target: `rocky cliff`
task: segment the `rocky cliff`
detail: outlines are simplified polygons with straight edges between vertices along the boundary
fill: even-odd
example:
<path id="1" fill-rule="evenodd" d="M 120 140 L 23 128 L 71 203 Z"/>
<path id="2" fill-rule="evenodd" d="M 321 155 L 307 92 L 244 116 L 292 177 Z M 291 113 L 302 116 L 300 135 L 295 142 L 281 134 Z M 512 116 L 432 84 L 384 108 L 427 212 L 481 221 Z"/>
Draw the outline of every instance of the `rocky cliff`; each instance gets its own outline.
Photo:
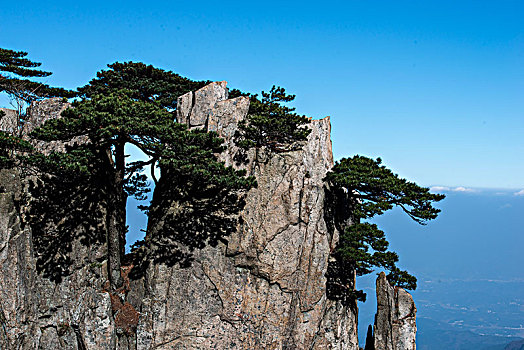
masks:
<path id="1" fill-rule="evenodd" d="M 375 320 L 372 337 L 368 337 L 366 344 L 366 349 L 387 350 L 416 350 L 416 307 L 410 294 L 401 288 L 391 286 L 387 281 L 385 273 L 383 272 L 378 275 L 376 284 L 377 306 L 377 312 L 375 316 Z"/>
<path id="2" fill-rule="evenodd" d="M 69 234 L 59 238 L 59 248 L 44 238 L 55 235 L 56 227 L 69 220 L 39 219 L 37 208 L 60 211 L 82 196 L 97 199 L 97 194 L 63 192 L 69 196 L 66 200 L 58 198 L 47 206 L 35 200 L 34 188 L 41 188 L 44 181 L 33 175 L 30 180 L 20 177 L 17 171 L 2 171 L 0 180 L 0 266 L 2 282 L 0 286 L 0 349 L 343 349 L 358 349 L 356 304 L 328 299 L 326 288 L 326 272 L 330 263 L 330 254 L 338 240 L 337 219 L 323 177 L 333 165 L 329 118 L 311 122 L 311 133 L 300 151 L 270 154 L 266 152 L 248 153 L 248 163 L 242 166 L 257 178 L 258 186 L 248 193 L 238 229 L 223 242 L 193 252 L 193 262 L 187 266 L 152 263 L 141 277 L 127 280 L 126 289 L 119 295 L 111 295 L 105 289 L 107 278 L 103 219 L 69 223 Z M 238 122 L 247 116 L 250 100 L 245 97 L 229 99 L 226 82 L 218 82 L 180 97 L 177 120 L 191 127 L 215 131 L 225 139 L 227 148 L 221 156 L 228 165 L 236 165 L 233 138 Z M 53 99 L 34 104 L 30 110 L 30 126 L 37 126 L 48 118 L 56 118 L 66 105 Z M 62 215 L 76 217 L 88 212 L 97 212 L 96 218 L 104 218 L 103 205 L 85 203 L 80 208 Z M 53 278 L 56 268 L 65 271 L 60 278 Z M 39 147 L 53 147 L 60 149 L 63 145 L 35 145 Z M 132 265 L 122 269 L 126 277 Z M 48 263 L 57 260 L 62 262 L 56 266 Z"/>
<path id="3" fill-rule="evenodd" d="M 71 225 L 66 235 L 56 236 L 57 227 L 70 223 L 67 217 L 73 217 L 79 214 L 68 207 L 77 196 L 72 192 L 46 197 L 47 201 L 43 204 L 33 197 L 35 187 L 42 186 L 42 180 L 33 174 L 23 177 L 15 170 L 0 170 L 0 320 L 1 324 L 0 339 L 0 349 L 109 349 L 113 341 L 115 328 L 112 321 L 110 296 L 101 289 L 107 274 L 103 266 L 105 247 L 102 239 L 96 240 L 99 235 L 88 232 L 79 225 Z M 51 99 L 33 104 L 28 112 L 31 117 L 22 132 L 25 139 L 34 128 L 50 118 L 55 118 L 68 106 L 59 99 Z M 57 144 L 47 145 L 34 143 L 43 150 L 62 149 L 64 145 Z M 63 217 L 55 221 L 49 220 L 47 214 L 63 213 Z M 57 271 L 64 268 L 68 268 L 59 280 L 55 279 Z M 92 203 L 85 203 L 84 208 L 95 212 Z M 49 237 L 55 242 L 50 244 Z"/>

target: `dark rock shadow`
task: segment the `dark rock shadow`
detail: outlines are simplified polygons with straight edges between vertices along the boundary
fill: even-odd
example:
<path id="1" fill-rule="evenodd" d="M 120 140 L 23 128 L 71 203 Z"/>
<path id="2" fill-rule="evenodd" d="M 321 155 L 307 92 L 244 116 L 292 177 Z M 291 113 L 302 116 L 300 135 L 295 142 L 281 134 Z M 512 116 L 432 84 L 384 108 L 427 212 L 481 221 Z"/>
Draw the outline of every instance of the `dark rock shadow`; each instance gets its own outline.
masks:
<path id="1" fill-rule="evenodd" d="M 155 188 L 148 215 L 148 225 L 146 239 L 140 243 L 132 252 L 134 268 L 129 276 L 134 279 L 144 276 L 146 269 L 152 263 L 173 266 L 177 264 L 183 268 L 191 266 L 194 259 L 194 251 L 209 246 L 215 247 L 220 242 L 227 243 L 227 237 L 238 229 L 242 219 L 240 214 L 244 207 L 246 191 L 241 189 L 233 189 L 225 183 L 213 182 L 206 178 L 196 178 L 177 169 L 163 170 L 161 179 Z"/>
<path id="2" fill-rule="evenodd" d="M 365 294 L 355 290 L 355 267 L 343 260 L 333 251 L 329 258 L 328 267 L 326 273 L 326 294 L 328 299 L 342 302 L 343 305 L 351 307 L 356 312 L 356 300 L 365 298 Z M 356 221 L 351 214 L 353 205 L 351 196 L 345 190 L 338 188 L 332 189 L 327 185 L 323 187 L 325 192 L 324 213 L 324 217 L 329 236 L 333 239 L 336 231 L 342 232 Z"/>
<path id="3" fill-rule="evenodd" d="M 81 267 L 85 262 L 85 256 L 81 256 L 74 246 L 78 243 L 93 251 L 106 241 L 104 218 L 104 196 L 101 178 L 76 176 L 57 176 L 40 174 L 28 179 L 28 206 L 24 221 L 32 228 L 33 243 L 37 265 L 37 271 L 58 284 L 66 276 L 72 273 L 74 265 Z"/>

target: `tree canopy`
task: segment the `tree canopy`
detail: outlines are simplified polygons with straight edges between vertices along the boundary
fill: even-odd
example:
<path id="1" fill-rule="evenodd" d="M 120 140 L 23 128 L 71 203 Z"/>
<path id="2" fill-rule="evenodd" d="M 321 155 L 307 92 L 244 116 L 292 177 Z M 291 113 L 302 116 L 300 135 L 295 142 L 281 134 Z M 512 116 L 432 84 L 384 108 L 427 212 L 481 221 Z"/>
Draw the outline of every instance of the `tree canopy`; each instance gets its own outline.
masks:
<path id="1" fill-rule="evenodd" d="M 177 98 L 187 92 L 196 90 L 210 83 L 210 81 L 195 81 L 181 76 L 171 71 L 167 71 L 139 62 L 116 62 L 108 65 L 109 69 L 98 72 L 97 77 L 93 79 L 85 86 L 78 88 L 81 97 L 90 97 L 100 94 L 106 94 L 110 92 L 124 89 L 128 91 L 129 97 L 139 101 L 154 103 L 170 112 L 176 109 Z"/>
<path id="2" fill-rule="evenodd" d="M 108 269 L 112 288 L 117 289 L 122 284 L 120 272 L 126 237 L 126 204 L 129 196 L 144 200 L 151 188 L 145 169 L 150 167 L 150 176 L 156 184 L 151 206 L 141 206 L 149 215 L 148 232 L 143 246 L 164 260 L 173 255 L 170 248 L 176 241 L 190 248 L 202 248 L 206 243 L 215 244 L 236 228 L 236 218 L 243 204 L 242 194 L 257 184 L 255 179 L 220 162 L 217 155 L 223 151 L 223 142 L 216 133 L 189 129 L 175 120 L 178 96 L 205 86 L 209 81 L 194 81 L 171 72 L 138 62 L 113 63 L 75 93 L 28 79 L 46 77 L 52 73 L 36 69 L 41 64 L 27 59 L 26 52 L 0 49 L 0 91 L 26 103 L 51 96 L 80 97 L 57 119 L 49 120 L 31 136 L 44 141 L 63 141 L 66 145 L 65 152 L 56 151 L 44 155 L 33 151 L 25 160 L 50 176 L 62 193 L 67 193 L 67 186 L 74 186 L 75 178 L 81 183 L 98 187 L 98 198 L 104 197 L 106 221 L 103 225 L 108 246 Z M 416 278 L 397 267 L 398 255 L 391 251 L 384 232 L 367 220 L 398 206 L 414 221 L 422 225 L 437 217 L 439 210 L 432 205 L 445 197 L 399 177 L 376 160 L 361 156 L 341 159 L 326 176 L 329 187 L 345 194 L 352 224 L 344 225 L 334 255 L 346 275 L 340 280 L 348 282 L 353 272 L 359 275 L 371 273 L 376 266 L 389 270 L 388 278 L 393 284 L 410 289 L 416 288 Z M 286 105 L 296 97 L 273 85 L 269 92 L 262 92 L 261 97 L 232 90 L 229 96 L 248 95 L 251 101 L 247 118 L 240 122 L 234 141 L 242 150 L 265 148 L 271 152 L 285 152 L 299 150 L 310 133 L 308 117 L 294 113 L 295 109 Z M 14 135 L 0 132 L 0 167 L 12 165 L 14 152 L 31 152 L 30 144 Z M 127 161 L 126 145 L 134 145 L 148 157 L 143 161 Z M 356 291 L 356 297 L 363 298 L 363 292 Z M 81 190 L 73 193 L 87 193 L 93 191 Z"/>
<path id="3" fill-rule="evenodd" d="M 31 80 L 35 78 L 42 78 L 47 77 L 53 73 L 37 69 L 42 63 L 32 61 L 26 57 L 28 52 L 0 48 L 0 93 L 5 93 L 11 99 L 16 110 L 15 130 L 5 131 L 0 130 L 0 168 L 11 167 L 15 164 L 15 152 L 28 152 L 31 148 L 29 143 L 19 138 L 25 115 L 25 108 L 32 102 L 43 98 L 54 97 L 73 97 L 77 93 L 61 88 L 52 87 L 43 83 Z M 0 110 L 0 120 L 6 117 L 6 113 Z"/>
<path id="4" fill-rule="evenodd" d="M 257 183 L 253 177 L 248 177 L 245 172 L 226 167 L 217 157 L 223 150 L 222 141 L 216 133 L 199 130 L 188 130 L 186 126 L 176 122 L 177 98 L 183 94 L 203 87 L 208 81 L 193 81 L 178 74 L 138 62 L 116 62 L 101 71 L 86 85 L 78 89 L 78 99 L 56 119 L 50 120 L 33 132 L 32 137 L 45 141 L 60 141 L 66 144 L 65 152 L 57 151 L 46 154 L 33 153 L 25 160 L 50 176 L 47 184 L 53 184 L 60 193 L 67 193 L 67 186 L 75 186 L 69 179 L 76 177 L 87 189 L 68 192 L 80 195 L 90 194 L 103 203 L 106 220 L 103 224 L 94 221 L 89 225 L 105 230 L 108 247 L 108 269 L 112 289 L 118 289 L 122 282 L 120 274 L 127 229 L 125 218 L 127 198 L 131 196 L 143 201 L 151 189 L 148 178 L 144 172 L 148 166 L 155 188 L 150 205 L 138 206 L 149 214 L 148 227 L 145 240 L 136 251 L 145 259 L 152 256 L 161 260 L 180 261 L 188 257 L 180 257 L 170 248 L 179 243 L 190 249 L 201 248 L 206 244 L 215 244 L 236 229 L 238 215 L 243 205 L 243 194 Z M 294 99 L 281 88 L 273 87 L 270 93 L 263 93 L 260 101 L 256 94 L 251 97 L 250 115 L 247 122 L 241 125 L 240 141 L 244 149 L 266 147 L 278 152 L 299 149 L 295 142 L 305 140 L 309 132 L 307 118 L 293 113 L 293 109 L 281 105 Z M 134 145 L 148 157 L 143 161 L 127 161 L 126 145 Z M 43 240 L 49 245 L 44 260 L 49 261 L 63 253 L 53 252 L 51 239 Z M 50 196 L 53 189 L 40 188 L 40 192 Z M 82 222 L 67 222 L 69 232 L 73 226 Z M 45 231 L 46 223 L 37 218 L 40 227 Z M 95 195 L 87 187 L 97 186 Z M 160 177 L 158 180 L 155 169 L 159 169 Z"/>
<path id="5" fill-rule="evenodd" d="M 70 169 L 89 176 L 95 175 L 106 180 L 101 185 L 107 194 L 109 264 L 112 287 L 117 288 L 120 284 L 120 266 L 124 250 L 126 229 L 125 220 L 126 202 L 129 195 L 143 200 L 150 189 L 144 170 L 146 166 L 151 166 L 151 176 L 157 183 L 154 168 L 159 167 L 162 177 L 173 172 L 184 175 L 185 182 L 171 185 L 184 187 L 197 182 L 209 192 L 220 187 L 223 196 L 227 191 L 244 191 L 254 185 L 254 178 L 245 177 L 245 171 L 237 171 L 219 161 L 216 155 L 223 150 L 222 141 L 215 133 L 198 130 L 188 130 L 186 126 L 175 122 L 173 118 L 177 96 L 203 83 L 192 82 L 173 73 L 139 63 L 110 64 L 110 70 L 100 72 L 97 79 L 80 89 L 82 99 L 73 103 L 71 107 L 62 113 L 62 118 L 50 120 L 42 127 L 34 132 L 32 136 L 45 141 L 80 141 L 69 146 L 66 153 L 56 152 L 46 156 L 38 155 L 32 160 L 48 169 Z M 147 161 L 126 162 L 125 144 L 131 144 L 137 147 L 148 157 Z"/>
<path id="6" fill-rule="evenodd" d="M 28 103 L 39 99 L 53 97 L 74 97 L 77 93 L 62 88 L 52 87 L 46 84 L 28 79 L 31 78 L 41 78 L 51 76 L 51 72 L 36 69 L 42 63 L 32 61 L 26 57 L 29 53 L 22 51 L 17 51 L 0 48 L 0 92 L 6 93 L 11 97 L 19 99 Z"/>
<path id="7" fill-rule="evenodd" d="M 261 92 L 262 98 L 259 98 L 257 94 L 253 95 L 247 94 L 250 98 L 250 104 L 248 114 L 245 120 L 239 122 L 239 129 L 236 136 L 236 142 L 238 146 L 245 149 L 267 147 L 270 151 L 277 152 L 293 151 L 301 148 L 300 141 L 305 141 L 311 131 L 307 125 L 311 120 L 305 116 L 294 113 L 295 109 L 284 104 L 295 100 L 295 95 L 290 95 L 286 93 L 284 88 L 273 86 L 270 92 Z M 240 91 L 236 90 L 231 92 L 230 96 L 241 95 Z"/>
<path id="8" fill-rule="evenodd" d="M 428 221 L 436 218 L 440 210 L 432 206 L 433 202 L 443 200 L 444 195 L 430 193 L 428 188 L 423 188 L 414 183 L 401 178 L 383 165 L 381 158 L 373 159 L 358 155 L 350 158 L 344 158 L 337 162 L 331 172 L 327 174 L 326 179 L 335 186 L 345 188 L 359 200 L 354 210 L 354 215 L 360 218 L 370 218 L 376 215 L 380 215 L 398 205 L 408 216 L 416 222 L 423 225 Z"/>
<path id="9" fill-rule="evenodd" d="M 353 157 L 340 159 L 326 176 L 325 180 L 335 189 L 342 189 L 348 198 L 353 224 L 344 226 L 334 255 L 337 260 L 346 267 L 347 273 L 354 270 L 358 276 L 371 273 L 375 267 L 381 267 L 389 271 L 388 279 L 392 284 L 408 289 L 416 289 L 416 278 L 405 271 L 399 269 L 396 265 L 399 259 L 397 254 L 388 250 L 389 244 L 383 231 L 378 228 L 376 224 L 360 221 L 373 218 L 396 206 L 400 207 L 411 219 L 420 224 L 424 225 L 430 220 L 435 219 L 440 211 L 432 205 L 443 199 L 444 195 L 430 193 L 428 188 L 421 187 L 400 177 L 382 164 L 381 158 L 373 159 L 358 155 Z M 362 300 L 365 296 L 361 291 L 357 291 L 356 296 Z"/>

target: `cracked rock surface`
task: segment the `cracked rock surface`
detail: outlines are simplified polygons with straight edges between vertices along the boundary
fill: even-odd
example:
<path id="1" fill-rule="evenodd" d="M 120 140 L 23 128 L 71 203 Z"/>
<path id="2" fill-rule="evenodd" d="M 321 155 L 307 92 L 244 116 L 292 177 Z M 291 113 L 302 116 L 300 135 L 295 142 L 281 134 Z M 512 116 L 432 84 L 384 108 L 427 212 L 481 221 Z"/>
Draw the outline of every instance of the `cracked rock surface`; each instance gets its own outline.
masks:
<path id="1" fill-rule="evenodd" d="M 375 317 L 374 334 L 374 349 L 379 350 L 416 350 L 416 308 L 412 296 L 402 288 L 395 287 L 391 286 L 387 280 L 384 271 L 379 276 L 376 283 L 377 305 L 377 313 Z"/>
<path id="2" fill-rule="evenodd" d="M 162 265 L 154 266 L 147 278 L 147 290 L 142 309 L 142 330 L 137 336 L 141 349 L 269 349 L 357 349 L 356 315 L 347 307 L 326 298 L 326 272 L 330 251 L 338 238 L 338 232 L 329 232 L 324 215 L 325 192 L 323 178 L 333 164 L 331 148 L 329 117 L 311 122 L 311 132 L 301 151 L 271 154 L 261 152 L 255 162 L 252 152 L 246 170 L 257 177 L 258 187 L 248 193 L 241 227 L 229 237 L 229 243 L 207 248 L 195 253 L 195 260 L 189 268 L 172 268 Z M 184 95 L 179 99 L 178 120 L 194 127 L 206 127 L 222 136 L 229 148 L 221 155 L 227 165 L 234 165 L 233 157 L 236 151 L 232 141 L 238 122 L 248 114 L 249 100 L 245 97 L 226 100 L 227 91 L 224 83 L 213 83 L 195 92 Z"/>
<path id="3" fill-rule="evenodd" d="M 29 209 L 24 207 L 21 198 L 26 190 L 26 184 L 21 180 L 18 171 L 13 170 L 0 170 L 0 213 L 0 349 L 110 349 L 115 340 L 114 329 L 111 317 L 111 303 L 108 293 L 102 291 L 102 285 L 106 278 L 103 266 L 99 262 L 101 257 L 105 256 L 105 247 L 101 244 L 92 244 L 88 246 L 81 241 L 80 235 L 71 235 L 69 258 L 71 262 L 71 273 L 58 282 L 52 281 L 37 270 L 37 255 L 32 228 L 23 221 Z M 27 137 L 28 133 L 48 119 L 57 117 L 69 105 L 58 99 L 50 99 L 33 103 L 28 110 L 30 118 L 23 130 L 23 137 Z M 64 149 L 64 144 L 54 143 L 40 150 Z M 2 127 L 15 124 L 4 121 Z M 34 143 L 35 147 L 40 147 L 41 143 Z M 50 225 L 48 232 L 54 230 Z"/>
<path id="4" fill-rule="evenodd" d="M 248 193 L 240 227 L 223 242 L 194 252 L 194 260 L 190 267 L 168 266 L 159 263 L 149 266 L 142 280 L 132 281 L 127 301 L 139 312 L 135 336 L 120 337 L 112 315 L 110 295 L 102 289 L 107 278 L 104 258 L 106 249 L 104 244 L 85 245 L 79 240 L 73 240 L 69 257 L 73 262 L 71 274 L 58 283 L 50 280 L 37 271 L 31 228 L 23 224 L 23 213 L 17 206 L 17 197 L 22 187 L 16 173 L 1 173 L 0 180 L 8 190 L 0 195 L 0 264 L 2 283 L 0 287 L 0 349 L 320 349 L 358 349 L 356 308 L 326 298 L 326 273 L 330 254 L 338 239 L 338 233 L 326 215 L 326 191 L 323 179 L 326 173 L 333 165 L 329 117 L 311 122 L 311 133 L 300 151 L 270 154 L 266 151 L 248 152 L 248 163 L 241 166 L 257 178 L 258 186 Z M 229 165 L 236 165 L 234 157 L 238 150 L 232 141 L 239 121 L 246 117 L 250 105 L 247 97 L 229 98 L 225 82 L 217 82 L 182 96 L 178 100 L 177 120 L 191 127 L 214 131 L 224 138 L 227 148 L 219 157 Z M 34 125 L 38 125 L 46 118 L 55 118 L 66 105 L 53 99 L 33 106 Z M 45 147 L 64 147 L 58 144 Z"/>

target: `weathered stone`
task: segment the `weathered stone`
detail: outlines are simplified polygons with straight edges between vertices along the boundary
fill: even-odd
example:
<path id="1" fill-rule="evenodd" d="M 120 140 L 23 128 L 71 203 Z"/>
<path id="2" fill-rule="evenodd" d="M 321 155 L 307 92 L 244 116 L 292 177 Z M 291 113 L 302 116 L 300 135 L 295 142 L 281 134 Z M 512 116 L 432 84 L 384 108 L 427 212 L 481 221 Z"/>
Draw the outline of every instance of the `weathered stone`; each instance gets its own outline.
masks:
<path id="1" fill-rule="evenodd" d="M 157 348 L 164 349 L 303 349 L 358 349 L 355 310 L 326 298 L 325 277 L 330 251 L 339 235 L 327 232 L 323 209 L 325 192 L 323 178 L 333 164 L 331 149 L 329 117 L 311 123 L 312 131 L 302 150 L 296 152 L 269 154 L 262 150 L 254 163 L 254 151 L 249 154 L 248 170 L 257 177 L 258 187 L 248 193 L 242 218 L 243 223 L 237 232 L 232 234 L 227 245 L 222 244 L 195 252 L 193 264 L 188 268 L 170 268 L 164 265 L 157 265 L 150 270 L 146 284 L 149 288 L 143 304 L 137 339 L 141 349 Z M 224 138 L 227 149 L 220 157 L 229 165 L 235 165 L 234 157 L 238 149 L 234 146 L 233 139 L 239 121 L 246 117 L 250 101 L 244 97 L 228 100 L 220 100 L 226 93 L 204 94 L 200 96 L 210 96 L 201 107 L 198 101 L 199 92 L 211 90 L 209 86 L 195 93 L 197 101 L 190 112 L 190 126 L 207 126 L 207 131 L 215 131 Z M 186 105 L 190 95 L 179 98 L 179 104 Z M 188 113 L 185 109 L 179 120 L 184 121 Z M 217 90 L 224 85 L 213 85 L 213 91 Z"/>
<path id="2" fill-rule="evenodd" d="M 59 118 L 61 112 L 68 108 L 70 104 L 62 99 L 57 97 L 31 103 L 27 110 L 28 120 L 24 124 L 23 129 L 23 133 L 28 136 L 32 131 L 41 126 L 49 119 L 54 119 Z"/>
<path id="3" fill-rule="evenodd" d="M 34 233 L 27 220 L 31 214 L 27 205 L 33 203 L 31 196 L 24 187 L 24 182 L 16 170 L 1 170 L 0 175 L 0 188 L 4 188 L 4 193 L 0 193 L 0 276 L 0 319 L 4 332 L 0 332 L 0 349 L 110 349 L 115 341 L 114 326 L 111 313 L 111 301 L 107 292 L 102 291 L 102 285 L 108 279 L 99 258 L 104 256 L 105 245 L 98 243 L 86 244 L 85 233 L 79 232 L 69 232 L 65 239 L 71 239 L 68 259 L 71 263 L 69 275 L 63 276 L 62 281 L 51 281 L 37 266 L 38 255 L 34 246 Z M 28 110 L 28 120 L 23 129 L 22 137 L 27 138 L 29 133 L 48 119 L 55 118 L 69 105 L 58 98 L 33 103 Z M 51 145 L 33 141 L 34 145 L 42 151 L 64 150 L 64 143 L 56 142 Z M 50 223 L 45 229 L 52 235 L 56 227 L 54 223 Z M 19 193 L 24 192 L 23 199 Z"/>
<path id="4" fill-rule="evenodd" d="M 393 287 L 388 283 L 385 273 L 381 272 L 376 282 L 377 306 L 377 313 L 375 317 L 374 334 L 374 349 L 379 350 L 416 350 L 416 308 L 411 295 L 402 288 Z"/>
<path id="5" fill-rule="evenodd" d="M 26 110 L 27 118 L 22 126 L 21 134 L 26 138 L 29 138 L 29 134 L 34 130 L 44 124 L 46 120 L 58 118 L 62 112 L 71 105 L 67 102 L 60 98 L 52 98 L 44 100 L 32 102 L 30 106 Z M 12 133 L 16 130 L 18 124 L 17 121 L 17 112 L 14 110 L 4 108 L 0 108 L 6 115 L 0 119 L 0 130 Z"/>
<path id="6" fill-rule="evenodd" d="M 30 230 L 24 230 L 21 226 L 21 220 L 12 193 L 0 193 L 0 317 L 2 332 L 0 332 L 0 349 L 14 349 L 23 348 L 32 349 L 37 348 L 38 340 L 36 336 L 39 331 L 38 324 L 33 321 L 37 320 L 38 312 L 34 294 L 35 280 L 34 260 Z M 27 335 L 36 335 L 31 338 Z"/>
<path id="7" fill-rule="evenodd" d="M 224 82 L 214 82 L 205 86 L 194 92 L 189 92 L 179 97 L 177 101 L 177 122 L 184 124 L 192 128 L 205 128 L 211 114 L 217 102 L 226 100 L 228 95 L 227 82 L 223 81 Z"/>
<path id="8" fill-rule="evenodd" d="M 191 110 L 193 106 L 193 100 L 194 96 L 193 92 L 188 92 L 178 98 L 177 103 L 177 122 L 189 126 L 189 119 L 191 114 Z"/>
<path id="9" fill-rule="evenodd" d="M 209 84 L 194 92 L 193 103 L 189 120 L 189 127 L 199 127 L 204 128 L 207 122 L 209 115 L 215 106 L 216 102 L 222 101 L 227 99 L 228 94 L 226 86 L 228 82 L 222 81 L 224 82 L 216 82 Z"/>
<path id="10" fill-rule="evenodd" d="M 0 112 L 3 112 L 4 114 L 2 117 L 0 114 L 0 131 L 3 131 L 11 133 L 16 133 L 18 124 L 16 118 L 17 118 L 17 114 L 15 110 L 4 108 L 0 108 Z"/>
<path id="11" fill-rule="evenodd" d="M 225 140 L 224 144 L 225 150 L 220 156 L 220 160 L 224 161 L 226 166 L 236 166 L 236 163 L 233 158 L 239 150 L 234 141 L 234 137 L 238 127 L 238 123 L 246 117 L 249 109 L 249 98 L 241 96 L 236 98 L 217 102 L 209 115 L 208 122 L 208 131 L 218 132 L 216 133 Z"/>
<path id="12" fill-rule="evenodd" d="M 238 165 L 235 158 L 239 150 L 233 141 L 239 122 L 248 114 L 249 98 L 243 97 L 228 100 L 226 82 L 218 82 L 178 98 L 177 121 L 189 126 L 217 132 L 225 141 L 226 150 L 219 156 L 227 165 L 243 168 L 257 177 L 258 187 L 249 191 L 238 230 L 216 246 L 194 251 L 194 261 L 188 268 L 151 263 L 142 279 L 128 281 L 130 292 L 122 299 L 103 290 L 107 278 L 104 242 L 88 244 L 81 240 L 82 232 L 73 232 L 70 244 L 71 273 L 58 282 L 52 281 L 37 270 L 37 251 L 33 245 L 36 233 L 26 223 L 27 209 L 18 208 L 22 183 L 17 172 L 0 172 L 0 187 L 4 186 L 4 193 L 0 193 L 0 336 L 0 349 L 255 349 L 358 349 L 356 305 L 328 299 L 326 292 L 326 273 L 331 252 L 338 241 L 338 232 L 326 204 L 331 200 L 323 180 L 328 170 L 333 166 L 329 118 L 312 121 L 310 135 L 300 151 L 273 154 L 264 149 L 247 152 L 247 164 Z M 377 345 L 376 349 L 413 349 L 399 344 L 414 344 L 415 309 L 409 294 L 381 283 L 377 288 L 383 297 L 377 316 L 376 334 L 397 347 Z M 57 99 L 35 103 L 30 110 L 31 120 L 24 128 L 25 135 L 49 118 L 56 118 L 68 105 Z M 53 145 L 35 144 L 45 151 L 63 149 L 64 145 L 57 143 Z M 385 314 L 396 322 L 388 327 Z"/>
<path id="13" fill-rule="evenodd" d="M 28 108 L 27 113 L 29 117 L 23 128 L 23 135 L 25 139 L 31 140 L 31 143 L 38 149 L 45 154 L 47 154 L 53 151 L 65 151 L 66 143 L 58 141 L 47 142 L 34 140 L 29 137 L 30 133 L 37 128 L 43 125 L 47 120 L 52 119 L 59 118 L 61 113 L 71 105 L 67 102 L 65 102 L 60 98 L 52 98 L 46 100 L 33 102 Z M 68 143 L 71 144 L 79 140 L 78 138 Z"/>
<path id="14" fill-rule="evenodd" d="M 38 141 L 30 138 L 30 133 L 44 124 L 47 120 L 59 118 L 61 113 L 71 105 L 67 102 L 65 102 L 60 98 L 52 98 L 34 102 L 27 108 L 27 119 L 24 123 L 20 132 L 20 136 L 25 139 L 31 141 L 32 145 L 45 154 L 54 151 L 64 151 L 66 143 L 57 141 L 49 142 Z M 0 130 L 12 133 L 17 130 L 16 111 L 2 108 L 6 115 L 0 119 Z M 81 141 L 81 138 L 75 138 L 71 143 Z"/>

